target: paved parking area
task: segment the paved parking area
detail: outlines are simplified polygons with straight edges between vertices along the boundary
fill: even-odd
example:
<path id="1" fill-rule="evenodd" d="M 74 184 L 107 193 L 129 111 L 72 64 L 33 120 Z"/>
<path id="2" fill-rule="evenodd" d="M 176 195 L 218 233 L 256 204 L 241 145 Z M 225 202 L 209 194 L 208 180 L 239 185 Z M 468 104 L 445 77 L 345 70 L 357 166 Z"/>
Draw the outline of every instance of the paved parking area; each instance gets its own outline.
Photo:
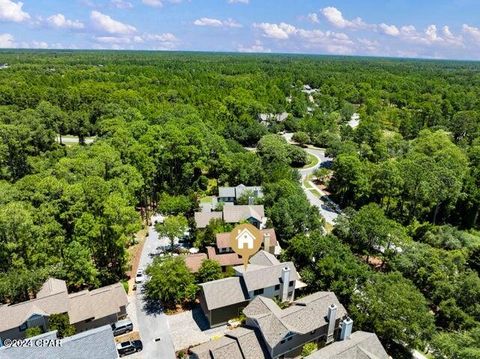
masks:
<path id="1" fill-rule="evenodd" d="M 208 329 L 208 322 L 201 309 L 200 308 L 196 308 L 191 311 L 187 311 L 179 314 L 168 316 L 168 322 L 169 324 L 171 337 L 174 345 L 175 351 L 186 349 L 191 346 L 197 345 L 208 341 L 213 337 L 222 336 L 227 329 L 226 326 L 217 327 L 212 329 Z"/>

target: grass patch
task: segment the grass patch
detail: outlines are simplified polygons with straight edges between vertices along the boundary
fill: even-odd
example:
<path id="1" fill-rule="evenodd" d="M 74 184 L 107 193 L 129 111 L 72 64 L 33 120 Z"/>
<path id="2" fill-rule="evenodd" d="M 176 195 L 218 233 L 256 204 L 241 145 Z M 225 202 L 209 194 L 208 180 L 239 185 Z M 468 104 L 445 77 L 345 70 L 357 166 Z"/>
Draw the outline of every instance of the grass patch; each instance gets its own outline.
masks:
<path id="1" fill-rule="evenodd" d="M 304 167 L 303 165 L 303 169 L 305 169 L 316 166 L 319 162 L 318 158 L 313 155 L 309 153 L 307 153 L 307 163 Z"/>
<path id="2" fill-rule="evenodd" d="M 334 226 L 331 224 L 325 221 L 325 223 L 324 228 L 328 235 L 329 234 L 333 231 Z"/>
<path id="3" fill-rule="evenodd" d="M 203 197 L 200 199 L 200 203 L 207 204 L 211 203 L 212 201 L 212 196 L 205 196 L 207 197 Z"/>

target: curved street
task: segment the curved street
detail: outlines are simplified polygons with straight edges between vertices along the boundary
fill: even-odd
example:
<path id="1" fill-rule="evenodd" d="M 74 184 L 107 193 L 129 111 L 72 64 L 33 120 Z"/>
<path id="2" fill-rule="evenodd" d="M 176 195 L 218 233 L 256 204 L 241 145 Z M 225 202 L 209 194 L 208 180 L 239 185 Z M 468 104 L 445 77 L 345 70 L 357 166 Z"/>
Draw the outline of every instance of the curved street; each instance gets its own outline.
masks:
<path id="1" fill-rule="evenodd" d="M 339 213 L 337 205 L 324 193 L 319 189 L 310 181 L 308 181 L 309 187 L 305 187 L 305 182 L 308 176 L 312 174 L 317 168 L 328 165 L 333 159 L 325 155 L 325 149 L 319 148 L 312 146 L 307 146 L 309 147 L 303 148 L 306 152 L 316 157 L 319 162 L 315 165 L 311 167 L 299 170 L 301 177 L 302 188 L 311 204 L 315 206 L 319 209 L 319 212 L 328 224 L 334 225 Z M 291 144 L 296 144 L 292 140 L 293 133 L 286 133 L 282 136 Z"/>

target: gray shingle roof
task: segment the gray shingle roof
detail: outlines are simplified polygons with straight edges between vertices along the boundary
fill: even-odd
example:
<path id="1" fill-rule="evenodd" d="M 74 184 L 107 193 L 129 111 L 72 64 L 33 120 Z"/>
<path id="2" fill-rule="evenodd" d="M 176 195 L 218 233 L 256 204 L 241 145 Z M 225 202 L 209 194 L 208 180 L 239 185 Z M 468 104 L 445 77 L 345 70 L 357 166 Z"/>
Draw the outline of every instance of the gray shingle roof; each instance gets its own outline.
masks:
<path id="1" fill-rule="evenodd" d="M 108 359 L 118 358 L 118 354 L 115 346 L 113 334 L 111 327 L 107 325 L 102 327 L 80 333 L 73 336 L 62 339 L 59 347 L 48 346 L 38 347 L 10 347 L 8 348 L 4 347 L 0 348 L 0 359 L 93 359 L 97 358 Z M 41 339 L 56 339 L 56 331 L 31 338 L 32 340 Z"/>
<path id="2" fill-rule="evenodd" d="M 209 310 L 213 310 L 219 308 L 243 302 L 248 300 L 248 294 L 244 291 L 240 277 L 231 277 L 227 278 L 199 284 L 201 285 L 204 295 L 205 301 Z"/>
<path id="3" fill-rule="evenodd" d="M 219 339 L 213 340 L 190 349 L 195 358 L 202 359 L 264 359 L 269 358 L 265 351 L 258 333 L 252 329 L 240 327 L 226 333 L 226 335 Z"/>
<path id="4" fill-rule="evenodd" d="M 249 261 L 251 264 L 255 264 L 265 266 L 272 266 L 280 264 L 279 260 L 273 255 L 263 250 L 261 250 L 251 257 Z"/>
<path id="5" fill-rule="evenodd" d="M 47 280 L 38 293 L 36 298 L 31 300 L 12 305 L 4 305 L 0 306 L 0 332 L 19 326 L 34 314 L 47 315 L 63 313 L 68 313 L 71 325 L 90 318 L 102 318 L 120 311 L 120 307 L 128 305 L 128 299 L 123 286 L 119 283 L 89 291 L 85 290 L 77 293 L 68 294 L 66 287 L 65 282 L 60 280 L 51 278 Z"/>
<path id="6" fill-rule="evenodd" d="M 264 205 L 232 205 L 230 206 L 224 206 L 223 211 L 223 218 L 226 223 L 238 223 L 242 221 L 246 220 L 250 218 L 255 218 L 260 223 L 265 216 L 264 211 Z"/>
<path id="7" fill-rule="evenodd" d="M 388 359 L 389 357 L 378 338 L 376 334 L 360 331 L 352 333 L 349 339 L 335 342 L 321 349 L 306 357 L 306 359 Z"/>
<path id="8" fill-rule="evenodd" d="M 235 271 L 243 276 L 247 290 L 250 291 L 263 288 L 271 287 L 281 283 L 282 270 L 285 266 L 291 268 L 290 277 L 290 281 L 298 280 L 299 276 L 292 262 L 286 262 L 271 266 L 248 265 L 246 272 L 244 266 L 238 266 L 234 267 Z"/>
<path id="9" fill-rule="evenodd" d="M 211 212 L 196 212 L 194 213 L 194 217 L 197 229 L 198 228 L 205 228 L 209 223 L 212 219 L 222 219 L 222 212 L 218 212 L 215 211 Z"/>
<path id="10" fill-rule="evenodd" d="M 305 334 L 316 329 L 324 327 L 328 324 L 326 317 L 328 311 L 328 307 L 332 304 L 337 304 L 337 318 L 344 317 L 347 313 L 344 307 L 338 300 L 333 292 L 318 292 L 293 302 L 289 308 L 281 310 L 273 300 L 260 296 L 256 297 L 243 311 L 247 317 L 256 319 L 263 335 L 268 344 L 273 347 L 285 337 L 290 332 Z"/>
<path id="11" fill-rule="evenodd" d="M 219 197 L 224 198 L 228 197 L 230 198 L 234 198 L 237 196 L 235 195 L 236 191 L 235 187 L 219 187 Z"/>

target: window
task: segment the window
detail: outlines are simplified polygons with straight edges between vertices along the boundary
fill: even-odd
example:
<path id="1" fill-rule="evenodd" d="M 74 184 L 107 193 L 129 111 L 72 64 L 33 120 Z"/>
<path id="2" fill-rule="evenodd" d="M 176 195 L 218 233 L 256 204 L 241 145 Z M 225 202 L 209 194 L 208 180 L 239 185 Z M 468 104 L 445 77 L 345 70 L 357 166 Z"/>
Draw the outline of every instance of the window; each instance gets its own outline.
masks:
<path id="1" fill-rule="evenodd" d="M 279 290 L 280 288 L 280 284 L 276 285 L 275 286 L 275 290 Z"/>
<path id="2" fill-rule="evenodd" d="M 289 284 L 289 286 L 293 286 L 294 285 L 294 281 L 290 281 Z"/>
<path id="3" fill-rule="evenodd" d="M 287 338 L 287 342 L 288 341 L 292 340 L 293 336 L 289 336 L 291 337 Z"/>
<path id="4" fill-rule="evenodd" d="M 92 322 L 94 318 L 92 317 L 93 318 L 89 318 L 84 321 L 86 323 Z"/>
<path id="5" fill-rule="evenodd" d="M 285 339 L 280 342 L 282 344 L 283 344 L 287 341 Z"/>
<path id="6" fill-rule="evenodd" d="M 293 293 L 294 292 L 289 292 L 288 295 L 288 297 L 291 297 Z"/>
<path id="7" fill-rule="evenodd" d="M 22 324 L 19 328 L 19 329 L 21 332 L 25 331 L 28 327 L 27 323 L 26 322 Z"/>
<path id="8" fill-rule="evenodd" d="M 315 334 L 316 330 L 314 330 L 310 332 L 311 335 Z"/>
<path id="9" fill-rule="evenodd" d="M 263 288 L 261 289 L 254 290 L 254 295 L 260 295 L 264 293 L 264 289 Z"/>

